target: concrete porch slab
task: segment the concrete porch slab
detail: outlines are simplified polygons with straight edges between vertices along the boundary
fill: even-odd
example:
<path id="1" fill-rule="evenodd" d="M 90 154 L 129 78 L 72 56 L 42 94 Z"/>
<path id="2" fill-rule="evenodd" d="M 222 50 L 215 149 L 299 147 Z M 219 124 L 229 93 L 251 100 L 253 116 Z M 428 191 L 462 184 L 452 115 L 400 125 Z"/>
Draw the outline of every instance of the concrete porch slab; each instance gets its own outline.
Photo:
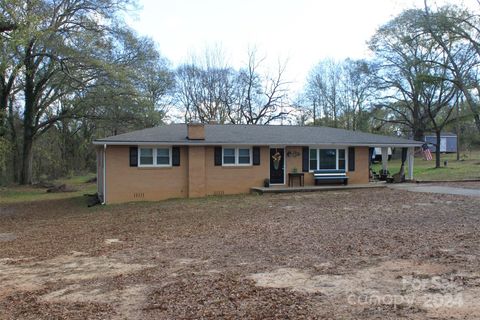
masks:
<path id="1" fill-rule="evenodd" d="M 309 192 L 329 191 L 338 190 L 344 190 L 361 189 L 382 188 L 386 187 L 386 182 L 376 182 L 374 183 L 365 184 L 343 185 L 335 185 L 315 186 L 293 187 L 283 186 L 261 187 L 252 187 L 251 190 L 252 193 L 262 194 L 267 193 L 286 193 Z"/>

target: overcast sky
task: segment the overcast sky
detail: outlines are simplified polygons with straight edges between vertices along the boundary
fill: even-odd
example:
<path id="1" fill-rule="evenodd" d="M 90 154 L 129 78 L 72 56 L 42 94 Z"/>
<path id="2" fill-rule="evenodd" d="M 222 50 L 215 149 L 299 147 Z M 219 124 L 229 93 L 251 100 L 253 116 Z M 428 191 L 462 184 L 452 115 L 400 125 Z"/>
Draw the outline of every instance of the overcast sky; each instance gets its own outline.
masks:
<path id="1" fill-rule="evenodd" d="M 201 54 L 206 48 L 221 47 L 227 63 L 237 68 L 245 63 L 249 47 L 256 47 L 261 54 L 266 57 L 270 66 L 276 65 L 278 61 L 287 61 L 287 80 L 292 82 L 292 88 L 295 92 L 302 86 L 309 71 L 320 59 L 328 57 L 339 59 L 368 57 L 369 53 L 366 43 L 378 27 L 392 18 L 406 8 L 423 5 L 423 0 L 140 0 L 141 10 L 127 20 L 140 34 L 152 37 L 157 43 L 162 54 L 170 60 L 175 66 L 189 59 L 192 55 Z M 430 0 L 431 3 L 464 3 L 472 6 L 475 0 Z"/>

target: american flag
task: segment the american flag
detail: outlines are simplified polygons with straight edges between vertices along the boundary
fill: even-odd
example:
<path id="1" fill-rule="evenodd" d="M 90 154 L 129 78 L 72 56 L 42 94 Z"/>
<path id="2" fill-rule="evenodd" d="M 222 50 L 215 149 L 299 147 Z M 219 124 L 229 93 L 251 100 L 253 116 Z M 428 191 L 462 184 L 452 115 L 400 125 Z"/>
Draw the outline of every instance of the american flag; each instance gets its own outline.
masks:
<path id="1" fill-rule="evenodd" d="M 429 161 L 433 159 L 432 155 L 427 143 L 426 143 L 422 145 L 422 149 L 423 155 L 425 160 Z"/>

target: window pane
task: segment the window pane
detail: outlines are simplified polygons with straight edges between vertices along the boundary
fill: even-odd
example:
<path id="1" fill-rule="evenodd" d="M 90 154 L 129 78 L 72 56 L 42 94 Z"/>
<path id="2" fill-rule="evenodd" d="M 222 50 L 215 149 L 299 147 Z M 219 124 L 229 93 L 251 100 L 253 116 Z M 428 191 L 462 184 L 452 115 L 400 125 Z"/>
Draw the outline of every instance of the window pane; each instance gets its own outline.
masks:
<path id="1" fill-rule="evenodd" d="M 250 157 L 246 157 L 242 156 L 243 157 L 239 157 L 239 164 L 250 164 Z"/>
<path id="2" fill-rule="evenodd" d="M 233 156 L 225 156 L 223 162 L 225 164 L 235 164 L 235 157 Z"/>
<path id="3" fill-rule="evenodd" d="M 310 158 L 310 168 L 308 169 L 313 170 L 317 170 L 317 161 L 315 160 L 311 160 Z"/>
<path id="4" fill-rule="evenodd" d="M 169 150 L 170 152 L 169 148 L 162 148 L 160 149 L 161 148 L 157 149 L 157 157 L 160 156 L 167 156 L 168 158 L 169 154 Z"/>
<path id="5" fill-rule="evenodd" d="M 153 157 L 140 157 L 140 164 L 143 165 L 153 165 Z"/>
<path id="6" fill-rule="evenodd" d="M 250 164 L 250 149 L 239 149 L 239 153 L 238 162 L 240 164 Z"/>
<path id="7" fill-rule="evenodd" d="M 340 149 L 338 150 L 339 154 L 339 159 L 345 159 L 345 149 Z"/>
<path id="8" fill-rule="evenodd" d="M 223 151 L 223 163 L 226 164 L 235 164 L 235 149 L 233 148 L 224 148 Z"/>
<path id="9" fill-rule="evenodd" d="M 336 169 L 336 149 L 320 149 L 320 169 Z"/>
<path id="10" fill-rule="evenodd" d="M 140 165 L 153 165 L 153 149 L 151 148 L 141 148 L 140 151 Z"/>
<path id="11" fill-rule="evenodd" d="M 250 149 L 239 149 L 239 156 L 245 156 L 249 157 L 250 155 Z"/>
<path id="12" fill-rule="evenodd" d="M 157 165 L 168 165 L 170 164 L 170 160 L 169 157 L 157 157 Z"/>
<path id="13" fill-rule="evenodd" d="M 154 156 L 153 155 L 153 149 L 149 148 L 141 148 L 140 151 L 141 156 L 150 157 Z"/>
<path id="14" fill-rule="evenodd" d="M 169 165 L 170 163 L 170 149 L 168 148 L 158 148 L 157 151 L 157 160 L 156 164 L 159 165 Z"/>
<path id="15" fill-rule="evenodd" d="M 231 148 L 224 148 L 223 150 L 224 156 L 234 156 L 235 154 L 235 149 Z"/>

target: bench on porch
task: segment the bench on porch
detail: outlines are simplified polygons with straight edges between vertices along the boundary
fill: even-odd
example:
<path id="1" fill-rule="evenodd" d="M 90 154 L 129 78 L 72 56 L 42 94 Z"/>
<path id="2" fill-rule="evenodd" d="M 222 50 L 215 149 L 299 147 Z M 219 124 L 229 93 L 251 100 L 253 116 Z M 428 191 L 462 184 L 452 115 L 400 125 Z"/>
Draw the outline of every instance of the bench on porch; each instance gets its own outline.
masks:
<path id="1" fill-rule="evenodd" d="M 312 173 L 314 174 L 315 185 L 318 185 L 320 181 L 336 182 L 340 182 L 347 186 L 348 182 L 348 177 L 345 170 L 325 169 L 321 170 L 316 170 Z"/>

